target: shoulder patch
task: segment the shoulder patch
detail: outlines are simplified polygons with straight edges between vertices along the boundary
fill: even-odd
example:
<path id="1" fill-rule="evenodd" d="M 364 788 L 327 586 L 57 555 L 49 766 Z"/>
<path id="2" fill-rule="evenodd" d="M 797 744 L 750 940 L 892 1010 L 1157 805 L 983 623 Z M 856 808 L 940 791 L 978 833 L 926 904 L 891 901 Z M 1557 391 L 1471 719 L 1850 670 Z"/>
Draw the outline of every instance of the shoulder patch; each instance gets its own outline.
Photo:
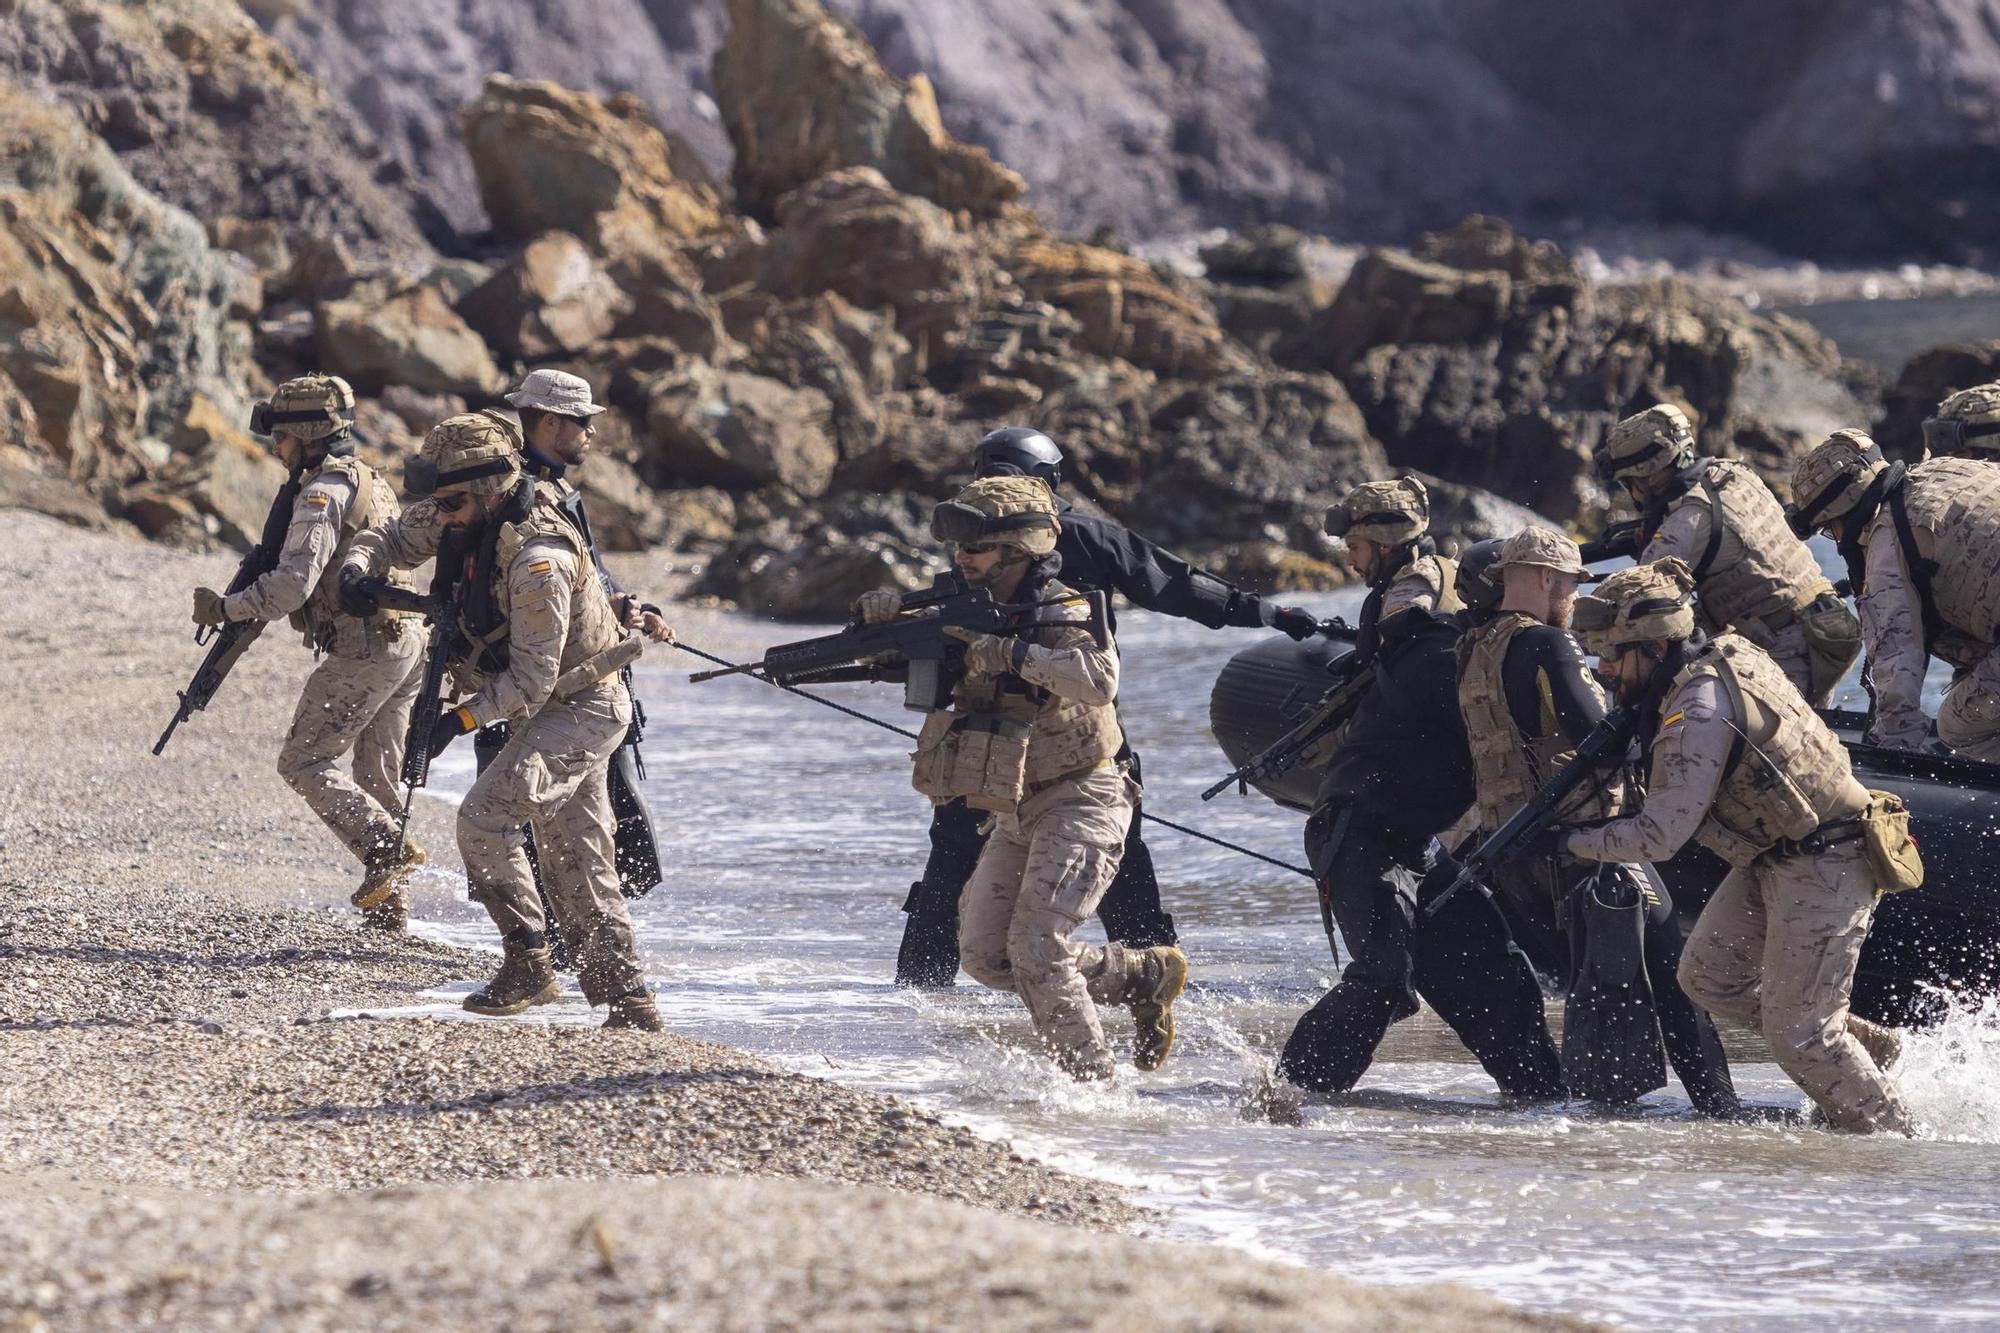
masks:
<path id="1" fill-rule="evenodd" d="M 323 494 L 309 494 L 304 497 L 306 505 L 315 509 L 323 509 L 329 504 L 329 497 Z"/>
<path id="2" fill-rule="evenodd" d="M 547 573 L 552 570 L 552 561 L 544 559 L 531 564 L 528 570 L 529 574 L 538 574 Z"/>
<path id="3" fill-rule="evenodd" d="M 1659 728 L 1662 730 L 1680 723 L 1686 719 L 1686 710 L 1678 710 L 1662 720 Z"/>

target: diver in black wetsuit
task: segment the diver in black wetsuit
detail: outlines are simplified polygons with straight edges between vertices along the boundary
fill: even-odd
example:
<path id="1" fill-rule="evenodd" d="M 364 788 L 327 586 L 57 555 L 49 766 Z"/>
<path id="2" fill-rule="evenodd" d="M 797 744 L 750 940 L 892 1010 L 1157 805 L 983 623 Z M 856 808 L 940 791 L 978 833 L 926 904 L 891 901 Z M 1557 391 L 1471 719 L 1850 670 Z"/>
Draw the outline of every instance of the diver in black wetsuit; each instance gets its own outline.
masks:
<path id="1" fill-rule="evenodd" d="M 1080 591 L 1119 592 L 1140 608 L 1188 619 L 1210 627 L 1277 628 L 1297 640 L 1317 632 L 1317 618 L 1302 609 L 1268 605 L 1258 594 L 1242 590 L 1107 519 L 1083 514 L 1059 499 L 1061 530 L 1057 548 L 1062 582 Z M 958 900 L 985 841 L 979 831 L 984 815 L 954 800 L 935 809 L 930 832 L 932 849 L 922 878 L 914 883 L 903 907 L 908 916 L 898 958 L 897 984 L 941 988 L 952 985 L 958 970 Z M 1163 909 L 1151 856 L 1135 812 L 1119 871 L 1097 912 L 1109 939 L 1134 948 L 1176 943 L 1174 919 Z M 975 476 L 1026 475 L 1039 477 L 1056 490 L 1063 454 L 1048 436 L 1028 428 L 1010 427 L 991 432 L 978 442 Z M 1127 748 L 1123 755 L 1135 780 L 1140 778 L 1138 756 Z"/>

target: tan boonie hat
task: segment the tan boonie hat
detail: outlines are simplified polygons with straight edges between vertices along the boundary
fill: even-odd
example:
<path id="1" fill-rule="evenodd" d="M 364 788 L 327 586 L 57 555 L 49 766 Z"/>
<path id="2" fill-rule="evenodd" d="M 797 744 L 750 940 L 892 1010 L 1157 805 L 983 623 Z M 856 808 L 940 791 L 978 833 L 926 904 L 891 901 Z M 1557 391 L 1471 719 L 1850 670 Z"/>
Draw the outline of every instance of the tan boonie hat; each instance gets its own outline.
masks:
<path id="1" fill-rule="evenodd" d="M 1934 417 L 1923 421 L 1922 428 L 1926 447 L 1935 454 L 1987 456 L 2000 453 L 2000 383 L 1991 383 L 1953 392 L 1941 402 Z"/>
<path id="2" fill-rule="evenodd" d="M 1545 527 L 1530 525 L 1502 542 L 1498 555 L 1489 568 L 1489 572 L 1502 570 L 1510 566 L 1535 566 L 1548 568 L 1560 573 L 1583 575 L 1588 572 L 1580 557 L 1580 549 L 1574 541 L 1565 535 Z"/>
<path id="3" fill-rule="evenodd" d="M 1696 448 L 1692 423 L 1680 408 L 1662 403 L 1618 422 L 1607 433 L 1594 458 L 1600 477 L 1607 481 L 1649 477 L 1684 466 Z"/>
<path id="4" fill-rule="evenodd" d="M 1420 539 L 1428 530 L 1428 496 L 1425 487 L 1415 478 L 1405 477 L 1392 480 L 1362 483 L 1326 512 L 1325 529 L 1329 535 L 1342 538 L 1357 536 L 1392 547 Z"/>
<path id="5" fill-rule="evenodd" d="M 1839 429 L 1797 462 L 1791 480 L 1793 504 L 1787 515 L 1793 531 L 1802 537 L 1824 529 L 1853 510 L 1874 478 L 1887 467 L 1885 457 L 1870 436 L 1857 429 Z"/>
<path id="6" fill-rule="evenodd" d="M 411 498 L 421 499 L 442 491 L 466 491 L 476 494 L 500 494 L 512 489 L 520 474 L 521 462 L 514 436 L 500 420 L 485 412 L 452 415 L 434 426 L 426 437 L 419 456 L 407 461 L 405 490 Z"/>
<path id="7" fill-rule="evenodd" d="M 1678 557 L 1667 557 L 1649 564 L 1632 566 L 1609 575 L 1590 594 L 1577 599 L 1571 618 L 1571 627 L 1581 639 L 1587 651 L 1600 658 L 1612 655 L 1623 644 L 1649 640 L 1678 640 L 1688 638 L 1695 629 L 1692 599 L 1695 582 L 1690 567 Z"/>
<path id="8" fill-rule="evenodd" d="M 268 404 L 253 412 L 251 429 L 259 434 L 271 434 L 280 431 L 307 441 L 316 441 L 345 434 L 351 429 L 355 414 L 355 395 L 349 383 L 338 376 L 311 374 L 283 381 L 273 392 Z"/>
<path id="9" fill-rule="evenodd" d="M 563 371 L 545 368 L 532 371 L 525 378 L 520 388 L 503 396 L 505 401 L 518 409 L 536 410 L 574 417 L 590 417 L 602 412 L 606 409 L 593 403 L 591 387 L 583 378 Z"/>
<path id="10" fill-rule="evenodd" d="M 960 546 L 991 542 L 1012 546 L 1037 556 L 1054 552 L 1060 528 L 1057 506 L 1048 485 L 1036 477 L 1012 475 L 998 475 L 978 479 L 934 509 L 931 527 L 934 538 Z"/>

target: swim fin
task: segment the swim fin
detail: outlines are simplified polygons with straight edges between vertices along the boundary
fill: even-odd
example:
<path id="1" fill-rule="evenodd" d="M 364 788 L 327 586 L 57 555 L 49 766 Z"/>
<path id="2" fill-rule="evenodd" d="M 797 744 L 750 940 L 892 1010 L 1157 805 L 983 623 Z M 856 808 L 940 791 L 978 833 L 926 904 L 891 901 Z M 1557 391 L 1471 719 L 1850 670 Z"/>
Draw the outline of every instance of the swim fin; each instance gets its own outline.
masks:
<path id="1" fill-rule="evenodd" d="M 1561 1059 L 1571 1096 L 1610 1103 L 1628 1102 L 1666 1085 L 1667 1075 L 1654 998 L 1646 973 L 1644 950 L 1645 900 L 1637 880 L 1621 866 L 1608 865 L 1575 886 L 1570 895 L 1570 940 L 1576 964 L 1565 1007 Z"/>

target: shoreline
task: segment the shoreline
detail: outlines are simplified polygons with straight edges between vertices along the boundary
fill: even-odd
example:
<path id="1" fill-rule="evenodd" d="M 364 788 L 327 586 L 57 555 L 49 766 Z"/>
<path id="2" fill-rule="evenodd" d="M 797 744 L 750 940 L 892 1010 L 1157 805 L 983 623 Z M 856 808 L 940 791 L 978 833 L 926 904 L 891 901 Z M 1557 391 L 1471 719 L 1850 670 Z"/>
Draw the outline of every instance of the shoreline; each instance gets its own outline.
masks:
<path id="1" fill-rule="evenodd" d="M 345 898 L 358 872 L 271 767 L 308 656 L 281 624 L 265 632 L 206 711 L 181 728 L 162 759 L 147 753 L 195 661 L 184 608 L 189 587 L 228 576 L 231 554 L 189 554 L 8 510 L 11 541 L 0 555 L 0 656 L 15 684 L 0 707 L 13 761 L 0 787 L 0 1178 L 12 1202 L 0 1219 L 14 1262 L 0 1266 L 0 1325 L 70 1327 L 149 1321 L 212 1327 L 531 1323 L 913 1327 L 962 1322 L 995 1329 L 1144 1322 L 1162 1327 L 1582 1326 L 1450 1287 L 1381 1290 L 1215 1248 L 1173 1245 L 1124 1234 L 1147 1219 L 1115 1185 L 1055 1170 L 894 1099 L 783 1071 L 754 1055 L 673 1034 L 607 1034 L 583 1025 L 365 1017 L 492 968 L 491 954 L 362 931 Z M 476 920 L 454 890 L 449 802 L 420 799 L 413 831 L 434 856 L 413 892 L 420 919 Z"/>

